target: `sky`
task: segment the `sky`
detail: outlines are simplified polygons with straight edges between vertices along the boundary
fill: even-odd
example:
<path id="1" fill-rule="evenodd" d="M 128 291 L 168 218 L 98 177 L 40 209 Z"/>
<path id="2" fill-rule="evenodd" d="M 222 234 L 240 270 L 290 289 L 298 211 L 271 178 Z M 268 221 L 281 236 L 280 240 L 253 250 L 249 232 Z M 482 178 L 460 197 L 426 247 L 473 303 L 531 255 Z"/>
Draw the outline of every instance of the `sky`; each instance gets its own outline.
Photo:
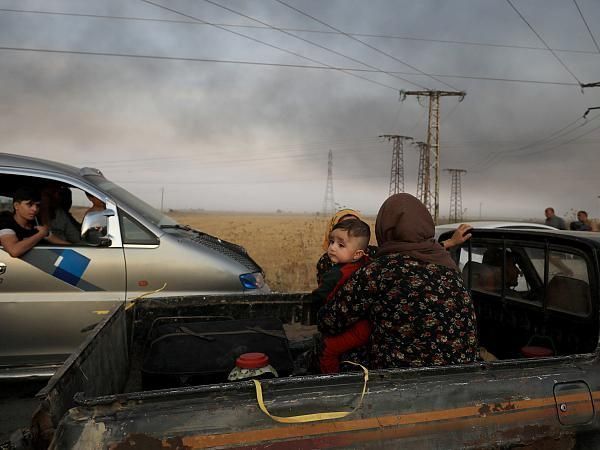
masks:
<path id="1" fill-rule="evenodd" d="M 333 156 L 333 191 L 336 205 L 374 214 L 389 193 L 393 144 L 378 136 L 393 133 L 423 141 L 427 139 L 428 99 L 409 96 L 401 101 L 400 90 L 466 91 L 466 96 L 440 99 L 440 215 L 447 216 L 450 204 L 450 177 L 445 168 L 465 169 L 461 179 L 462 206 L 466 217 L 542 219 L 545 206 L 553 206 L 561 217 L 581 208 L 600 218 L 600 193 L 597 150 L 600 143 L 600 108 L 582 117 L 587 108 L 600 106 L 600 87 L 581 89 L 580 83 L 600 82 L 600 2 L 591 0 L 281 0 L 0 0 L 0 152 L 28 155 L 102 170 L 104 175 L 154 206 L 174 209 L 321 212 L 326 194 L 329 150 Z M 404 145 L 404 191 L 416 194 L 418 150 L 409 143 Z"/>

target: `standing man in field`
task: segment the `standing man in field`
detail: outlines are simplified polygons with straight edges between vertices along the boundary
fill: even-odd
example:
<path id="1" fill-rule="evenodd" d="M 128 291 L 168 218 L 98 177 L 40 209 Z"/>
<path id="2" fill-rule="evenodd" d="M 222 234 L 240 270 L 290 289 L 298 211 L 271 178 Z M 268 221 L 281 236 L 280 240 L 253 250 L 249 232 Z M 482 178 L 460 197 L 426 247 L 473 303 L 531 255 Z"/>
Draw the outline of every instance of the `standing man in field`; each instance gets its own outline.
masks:
<path id="1" fill-rule="evenodd" d="M 556 228 L 560 230 L 566 230 L 565 220 L 555 215 L 555 211 L 553 207 L 549 207 L 545 209 L 545 218 L 546 216 L 545 224 Z"/>

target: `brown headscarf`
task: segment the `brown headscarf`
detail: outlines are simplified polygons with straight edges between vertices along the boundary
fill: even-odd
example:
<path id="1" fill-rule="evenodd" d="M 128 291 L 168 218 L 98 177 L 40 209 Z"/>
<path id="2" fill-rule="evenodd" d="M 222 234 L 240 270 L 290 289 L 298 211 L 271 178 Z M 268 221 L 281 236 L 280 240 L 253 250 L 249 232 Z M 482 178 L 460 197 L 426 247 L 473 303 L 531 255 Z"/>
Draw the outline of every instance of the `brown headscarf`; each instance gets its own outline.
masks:
<path id="1" fill-rule="evenodd" d="M 379 247 L 377 256 L 393 253 L 399 253 L 403 255 L 407 255 L 424 262 L 445 266 L 454 270 L 458 270 L 456 265 L 446 250 L 434 239 L 435 227 L 432 217 L 424 205 L 416 198 L 409 194 L 403 193 L 391 195 L 382 205 L 378 213 L 375 226 L 376 236 Z"/>

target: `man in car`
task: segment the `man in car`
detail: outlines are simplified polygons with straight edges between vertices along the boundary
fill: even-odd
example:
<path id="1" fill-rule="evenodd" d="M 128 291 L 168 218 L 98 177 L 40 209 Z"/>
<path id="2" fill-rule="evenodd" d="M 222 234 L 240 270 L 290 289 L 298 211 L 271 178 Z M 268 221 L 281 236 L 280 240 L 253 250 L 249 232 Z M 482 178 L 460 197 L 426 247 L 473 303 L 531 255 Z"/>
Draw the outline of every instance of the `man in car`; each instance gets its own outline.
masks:
<path id="1" fill-rule="evenodd" d="M 516 255 L 509 250 L 506 251 L 505 265 L 504 262 L 504 256 L 502 249 L 492 247 L 487 250 L 483 256 L 482 263 L 488 266 L 499 268 L 501 271 L 504 266 L 504 284 L 507 295 L 517 296 L 521 296 L 524 294 L 513 290 L 518 285 L 519 277 L 523 274 L 519 268 Z M 502 288 L 502 275 L 499 271 L 496 276 L 496 288 L 492 289 L 500 292 Z"/>
<path id="2" fill-rule="evenodd" d="M 64 242 L 49 235 L 49 230 L 47 226 L 39 224 L 37 218 L 40 207 L 40 196 L 38 192 L 30 188 L 24 187 L 16 190 L 13 196 L 13 213 L 7 212 L 0 215 L 0 243 L 6 252 L 13 257 L 20 257 L 40 242 L 41 240 L 46 239 L 52 243 L 61 244 Z"/>

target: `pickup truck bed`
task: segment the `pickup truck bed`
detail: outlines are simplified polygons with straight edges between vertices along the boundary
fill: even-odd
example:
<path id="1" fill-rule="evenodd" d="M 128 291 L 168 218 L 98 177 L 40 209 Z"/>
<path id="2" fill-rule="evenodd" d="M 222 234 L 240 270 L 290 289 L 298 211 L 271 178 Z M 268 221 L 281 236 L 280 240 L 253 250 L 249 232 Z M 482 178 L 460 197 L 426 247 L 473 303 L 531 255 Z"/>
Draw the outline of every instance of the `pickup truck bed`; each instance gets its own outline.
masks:
<path id="1" fill-rule="evenodd" d="M 476 286 L 472 265 L 463 264 L 463 273 L 472 291 L 478 317 L 481 344 L 498 358 L 463 366 L 381 370 L 368 373 L 367 393 L 361 396 L 366 376 L 360 371 L 332 375 L 313 374 L 303 352 L 310 348 L 316 310 L 304 294 L 273 294 L 261 296 L 174 298 L 143 300 L 130 309 L 120 307 L 107 317 L 39 394 L 43 406 L 36 423 L 58 424 L 50 448 L 165 449 L 233 448 L 301 449 L 306 448 L 502 448 L 532 444 L 536 448 L 586 448 L 599 445 L 600 367 L 597 350 L 598 334 L 598 242 L 575 234 L 493 231 L 477 232 L 467 248 L 470 263 L 476 260 L 478 250 L 485 245 L 502 246 L 520 255 L 520 269 L 538 272 L 538 284 L 530 277 L 518 297 L 508 287 L 496 292 Z M 156 321 L 174 320 L 184 323 L 191 317 L 216 316 L 247 320 L 279 319 L 285 324 L 295 375 L 261 381 L 265 406 L 271 415 L 285 418 L 331 412 L 349 413 L 340 418 L 282 423 L 262 412 L 253 380 L 193 385 L 182 385 L 155 390 L 145 390 L 141 370 L 152 334 L 150 330 Z M 553 272 L 547 266 L 557 263 L 554 248 L 561 256 L 560 266 L 586 267 L 586 295 L 569 303 L 551 303 L 553 278 L 567 276 Z M 522 347 L 545 347 L 553 352 L 545 357 L 526 358 Z M 541 251 L 541 264 L 529 247 Z M 305 335 L 290 338 L 292 329 Z"/>

